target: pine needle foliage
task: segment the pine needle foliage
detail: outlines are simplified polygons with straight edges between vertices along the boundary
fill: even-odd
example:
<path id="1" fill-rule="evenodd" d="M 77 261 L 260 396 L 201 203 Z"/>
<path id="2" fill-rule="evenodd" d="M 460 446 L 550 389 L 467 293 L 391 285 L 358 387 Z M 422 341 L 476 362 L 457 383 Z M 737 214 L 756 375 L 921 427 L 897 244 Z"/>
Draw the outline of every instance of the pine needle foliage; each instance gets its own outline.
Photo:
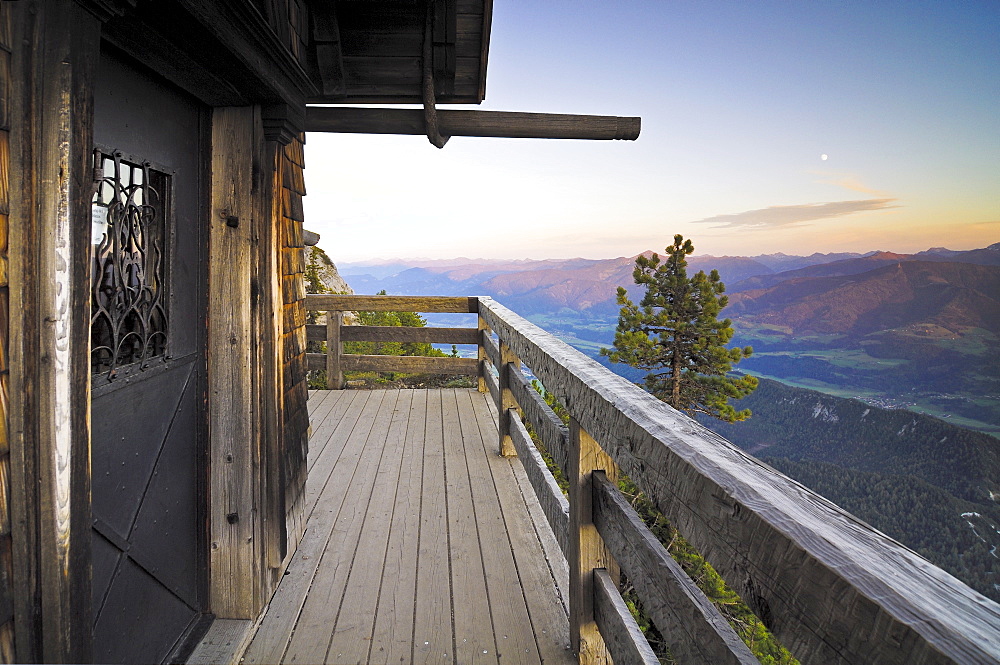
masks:
<path id="1" fill-rule="evenodd" d="M 637 257 L 633 277 L 635 284 L 645 286 L 646 290 L 639 304 L 632 303 L 624 287 L 618 287 L 617 301 L 621 308 L 614 341 L 614 349 L 603 348 L 600 353 L 616 363 L 623 363 L 649 371 L 645 379 L 645 388 L 658 398 L 690 415 L 704 414 L 732 423 L 750 418 L 750 410 L 737 411 L 728 401 L 748 396 L 758 386 L 756 377 L 731 375 L 732 366 L 752 354 L 752 347 L 726 348 L 734 333 L 730 319 L 718 319 L 719 315 L 728 302 L 724 285 L 717 270 L 688 277 L 686 257 L 694 251 L 693 243 L 679 234 L 674 236 L 674 244 L 665 248 L 667 256 L 662 262 L 658 254 Z"/>

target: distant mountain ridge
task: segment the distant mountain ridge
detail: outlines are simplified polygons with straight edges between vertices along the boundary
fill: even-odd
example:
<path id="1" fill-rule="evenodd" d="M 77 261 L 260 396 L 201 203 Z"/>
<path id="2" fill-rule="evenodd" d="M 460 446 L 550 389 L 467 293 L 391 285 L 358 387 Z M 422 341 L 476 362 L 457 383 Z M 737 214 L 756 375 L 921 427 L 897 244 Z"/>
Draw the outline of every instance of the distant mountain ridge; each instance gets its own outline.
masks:
<path id="1" fill-rule="evenodd" d="M 956 334 L 970 328 L 981 328 L 1000 335 L 1000 267 L 953 262 L 908 261 L 876 255 L 867 258 L 847 261 L 852 269 L 828 276 L 823 274 L 837 264 L 827 264 L 818 271 L 816 266 L 792 272 L 813 274 L 781 280 L 771 287 L 740 291 L 731 295 L 726 315 L 738 319 L 780 325 L 795 333 L 863 335 L 879 331 L 918 326 L 943 328 L 937 334 Z M 862 262 L 867 262 L 861 268 L 884 264 L 871 270 L 853 272 Z"/>
<path id="2" fill-rule="evenodd" d="M 921 410 L 1000 436 L 1000 276 L 1000 242 L 985 248 L 961 251 L 936 248 L 913 254 L 884 252 L 814 254 L 806 258 L 776 254 L 747 257 L 690 256 L 690 271 L 718 269 L 727 287 L 730 304 L 723 314 L 733 320 L 736 345 L 752 345 L 756 353 L 741 365 L 747 372 L 838 394 L 856 395 Z M 566 259 L 510 261 L 422 261 L 420 266 L 395 265 L 385 274 L 364 271 L 381 269 L 346 264 L 341 272 L 358 293 L 375 293 L 381 290 L 400 295 L 488 295 L 593 356 L 612 343 L 619 308 L 614 297 L 618 286 L 626 286 L 634 301 L 642 296 L 632 279 L 635 256 L 609 259 Z"/>
<path id="3" fill-rule="evenodd" d="M 375 293 L 381 290 L 400 295 L 489 295 L 525 313 L 551 312 L 564 308 L 592 316 L 616 315 L 615 293 L 618 286 L 624 286 L 636 294 L 631 277 L 636 256 L 606 259 L 495 260 L 469 259 L 394 261 L 339 264 L 341 273 L 358 293 Z M 790 279 L 859 274 L 888 264 L 910 261 L 958 262 L 1000 266 L 1000 242 L 984 249 L 959 251 L 938 248 L 915 254 L 895 254 L 886 252 L 814 254 L 808 257 L 773 254 L 748 257 L 696 255 L 689 258 L 690 271 L 717 269 L 731 293 L 772 287 Z"/>

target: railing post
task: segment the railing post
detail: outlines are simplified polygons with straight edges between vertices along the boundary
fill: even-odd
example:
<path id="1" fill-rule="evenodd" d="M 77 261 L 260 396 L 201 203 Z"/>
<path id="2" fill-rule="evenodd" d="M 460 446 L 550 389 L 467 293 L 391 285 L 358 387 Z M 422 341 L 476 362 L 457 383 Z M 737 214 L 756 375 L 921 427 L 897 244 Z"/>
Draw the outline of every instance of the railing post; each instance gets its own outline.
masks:
<path id="1" fill-rule="evenodd" d="M 570 419 L 570 443 L 568 471 L 570 518 L 569 524 L 570 610 L 570 628 L 571 646 L 583 665 L 611 663 L 611 658 L 594 619 L 594 569 L 606 568 L 617 585 L 620 577 L 619 569 L 605 545 L 593 522 L 593 471 L 602 469 L 613 483 L 617 481 L 617 469 L 611 458 L 574 418 Z"/>
<path id="2" fill-rule="evenodd" d="M 507 344 L 500 341 L 500 365 L 498 369 L 499 397 L 498 410 L 499 454 L 504 457 L 516 457 L 516 450 L 510 435 L 510 418 L 517 417 L 517 403 L 510 388 L 511 378 L 511 373 L 520 370 L 520 361 Z"/>
<path id="3" fill-rule="evenodd" d="M 483 345 L 483 335 L 487 335 L 491 333 L 490 329 L 481 315 L 478 315 L 477 358 L 479 362 L 478 389 L 479 393 L 485 393 L 489 390 L 486 383 L 485 374 L 487 370 L 487 359 L 486 352 Z"/>
<path id="4" fill-rule="evenodd" d="M 344 389 L 344 379 L 341 367 L 342 346 L 341 341 L 341 328 L 343 320 L 343 311 L 327 311 L 327 347 L 326 366 L 327 388 L 334 390 Z"/>

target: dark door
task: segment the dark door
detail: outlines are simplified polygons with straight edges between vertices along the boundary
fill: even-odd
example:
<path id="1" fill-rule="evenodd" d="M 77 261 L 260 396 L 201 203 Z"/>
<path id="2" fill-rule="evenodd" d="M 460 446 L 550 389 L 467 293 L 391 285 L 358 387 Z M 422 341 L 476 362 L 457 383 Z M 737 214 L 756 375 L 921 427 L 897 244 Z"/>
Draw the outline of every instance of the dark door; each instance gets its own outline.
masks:
<path id="1" fill-rule="evenodd" d="M 93 207 L 92 314 L 92 464 L 94 655 L 96 662 L 162 662 L 198 624 L 205 603 L 204 510 L 200 498 L 204 493 L 204 329 L 203 134 L 206 112 L 195 100 L 122 56 L 103 51 L 95 97 L 95 158 L 104 169 Z"/>

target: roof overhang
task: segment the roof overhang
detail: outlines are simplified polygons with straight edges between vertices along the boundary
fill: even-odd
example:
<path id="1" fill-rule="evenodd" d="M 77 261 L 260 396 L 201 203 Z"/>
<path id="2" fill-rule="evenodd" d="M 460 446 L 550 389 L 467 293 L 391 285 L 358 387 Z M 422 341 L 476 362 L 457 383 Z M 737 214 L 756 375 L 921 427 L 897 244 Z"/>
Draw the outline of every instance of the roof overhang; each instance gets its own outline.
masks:
<path id="1" fill-rule="evenodd" d="M 313 0 L 309 5 L 312 27 L 309 43 L 309 71 L 320 93 L 307 98 L 310 103 L 417 104 L 423 103 L 423 50 L 427 21 L 431 24 L 432 64 L 436 103 L 480 103 L 484 98 L 493 0 Z"/>

